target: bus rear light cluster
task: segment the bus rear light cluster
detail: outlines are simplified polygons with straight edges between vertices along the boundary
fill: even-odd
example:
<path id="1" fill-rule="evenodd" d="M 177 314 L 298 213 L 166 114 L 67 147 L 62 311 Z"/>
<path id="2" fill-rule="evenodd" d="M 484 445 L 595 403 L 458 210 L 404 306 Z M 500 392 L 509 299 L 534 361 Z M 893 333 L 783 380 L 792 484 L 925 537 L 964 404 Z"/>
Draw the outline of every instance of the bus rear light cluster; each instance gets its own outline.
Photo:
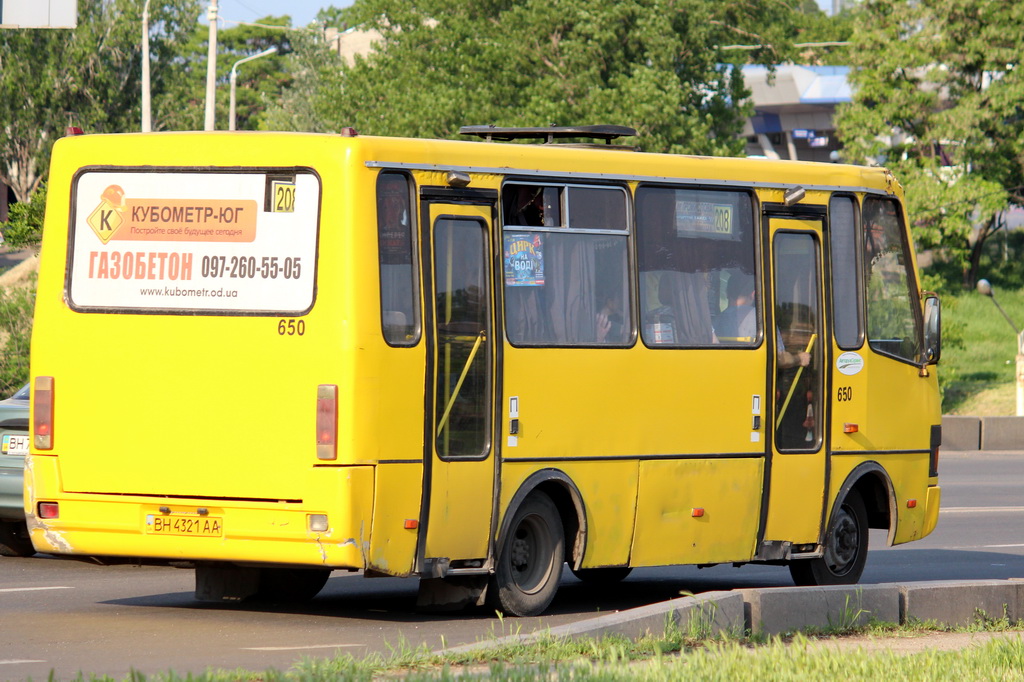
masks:
<path id="1" fill-rule="evenodd" d="M 338 421 L 337 400 L 338 389 L 337 385 L 319 385 L 317 395 L 316 432 L 316 438 L 317 458 L 323 460 L 337 460 L 337 425 Z"/>
<path id="2" fill-rule="evenodd" d="M 37 449 L 44 450 L 49 450 L 53 448 L 53 417 L 54 395 L 54 378 L 49 376 L 38 376 L 35 380 L 34 389 L 32 393 L 33 401 L 33 426 L 34 444 Z"/>
<path id="3" fill-rule="evenodd" d="M 59 503 L 55 502 L 40 502 L 37 506 L 37 517 L 44 519 L 55 519 L 59 518 Z"/>

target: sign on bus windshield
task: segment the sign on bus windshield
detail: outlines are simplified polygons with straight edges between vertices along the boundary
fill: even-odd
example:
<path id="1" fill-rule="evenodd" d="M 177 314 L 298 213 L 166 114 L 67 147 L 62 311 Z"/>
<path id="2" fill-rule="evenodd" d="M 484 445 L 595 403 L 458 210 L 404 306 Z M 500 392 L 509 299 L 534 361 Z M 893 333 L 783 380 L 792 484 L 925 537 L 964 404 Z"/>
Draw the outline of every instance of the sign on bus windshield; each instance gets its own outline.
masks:
<path id="1" fill-rule="evenodd" d="M 71 307 L 81 310 L 165 311 L 266 314 L 302 314 L 313 304 L 320 191 L 319 179 L 309 172 L 213 172 L 145 171 L 128 169 L 86 171 L 78 176 L 74 194 L 71 263 L 68 288 Z"/>

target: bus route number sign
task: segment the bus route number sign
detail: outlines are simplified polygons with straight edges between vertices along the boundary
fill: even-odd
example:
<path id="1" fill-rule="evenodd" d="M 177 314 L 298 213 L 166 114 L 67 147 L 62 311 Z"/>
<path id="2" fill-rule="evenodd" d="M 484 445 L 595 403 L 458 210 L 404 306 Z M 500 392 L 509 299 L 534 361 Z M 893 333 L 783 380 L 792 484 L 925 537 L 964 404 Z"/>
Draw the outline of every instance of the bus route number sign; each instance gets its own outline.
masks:
<path id="1" fill-rule="evenodd" d="M 271 212 L 278 213 L 291 213 L 295 211 L 296 188 L 295 181 L 275 181 L 271 182 L 272 197 Z"/>

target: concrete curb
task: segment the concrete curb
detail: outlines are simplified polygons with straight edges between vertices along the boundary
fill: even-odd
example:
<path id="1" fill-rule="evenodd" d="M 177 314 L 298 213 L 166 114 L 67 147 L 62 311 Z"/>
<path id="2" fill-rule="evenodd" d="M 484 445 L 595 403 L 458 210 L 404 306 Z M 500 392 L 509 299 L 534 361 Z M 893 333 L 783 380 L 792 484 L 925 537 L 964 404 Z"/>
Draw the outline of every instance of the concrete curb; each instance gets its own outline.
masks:
<path id="1" fill-rule="evenodd" d="M 963 626 L 981 619 L 1007 618 L 1012 622 L 1024 619 L 1024 581 L 1004 580 L 956 581 L 958 580 L 845 586 L 768 588 L 710 592 L 648 605 L 526 634 L 519 634 L 447 648 L 435 653 L 460 653 L 512 644 L 528 644 L 546 637 L 558 638 L 619 636 L 637 638 L 647 634 L 662 635 L 671 622 L 684 633 L 707 636 L 723 633 L 776 635 L 804 629 L 862 625 L 872 620 L 903 624 L 929 620 L 941 625 Z"/>
<path id="2" fill-rule="evenodd" d="M 1024 417 L 1006 416 L 989 416 L 985 417 L 945 415 L 942 418 L 942 450 L 970 452 L 979 450 L 987 451 L 1024 450 Z"/>

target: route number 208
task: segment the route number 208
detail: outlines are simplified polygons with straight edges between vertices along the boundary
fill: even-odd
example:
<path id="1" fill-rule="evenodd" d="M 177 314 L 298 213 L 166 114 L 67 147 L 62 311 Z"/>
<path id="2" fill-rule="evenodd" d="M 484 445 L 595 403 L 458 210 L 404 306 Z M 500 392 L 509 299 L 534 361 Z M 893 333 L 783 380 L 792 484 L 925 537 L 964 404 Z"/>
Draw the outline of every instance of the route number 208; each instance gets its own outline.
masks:
<path id="1" fill-rule="evenodd" d="M 852 387 L 848 386 L 842 386 L 837 388 L 837 400 L 840 402 L 847 402 L 852 400 Z"/>

